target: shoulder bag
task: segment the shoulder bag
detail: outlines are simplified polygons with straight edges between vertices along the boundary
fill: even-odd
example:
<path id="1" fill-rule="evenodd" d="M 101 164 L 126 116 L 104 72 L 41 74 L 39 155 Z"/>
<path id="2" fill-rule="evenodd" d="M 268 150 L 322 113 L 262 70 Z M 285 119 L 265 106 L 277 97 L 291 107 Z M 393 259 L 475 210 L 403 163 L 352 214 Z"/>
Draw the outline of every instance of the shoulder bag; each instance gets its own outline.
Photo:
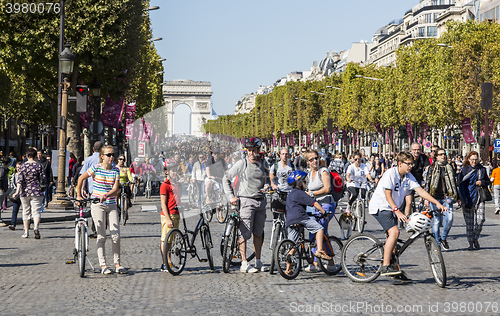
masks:
<path id="1" fill-rule="evenodd" d="M 492 196 L 488 188 L 486 187 L 479 186 L 478 188 L 479 200 L 480 202 L 491 201 L 492 201 Z M 480 170 L 482 169 L 479 169 L 478 172 L 478 180 L 481 181 Z"/>

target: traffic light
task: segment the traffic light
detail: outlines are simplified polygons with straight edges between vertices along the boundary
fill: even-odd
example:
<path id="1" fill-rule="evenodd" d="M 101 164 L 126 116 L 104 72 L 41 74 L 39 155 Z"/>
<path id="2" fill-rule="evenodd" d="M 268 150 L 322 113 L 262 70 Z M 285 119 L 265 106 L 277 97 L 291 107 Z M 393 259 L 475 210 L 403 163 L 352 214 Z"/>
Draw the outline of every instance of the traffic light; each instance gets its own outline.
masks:
<path id="1" fill-rule="evenodd" d="M 86 112 L 87 110 L 88 96 L 88 87 L 85 85 L 77 85 L 76 90 L 76 111 L 79 112 Z"/>
<path id="2" fill-rule="evenodd" d="M 117 130 L 116 139 L 116 146 L 121 147 L 123 146 L 125 135 L 124 131 L 124 127 L 121 125 L 120 125 Z"/>

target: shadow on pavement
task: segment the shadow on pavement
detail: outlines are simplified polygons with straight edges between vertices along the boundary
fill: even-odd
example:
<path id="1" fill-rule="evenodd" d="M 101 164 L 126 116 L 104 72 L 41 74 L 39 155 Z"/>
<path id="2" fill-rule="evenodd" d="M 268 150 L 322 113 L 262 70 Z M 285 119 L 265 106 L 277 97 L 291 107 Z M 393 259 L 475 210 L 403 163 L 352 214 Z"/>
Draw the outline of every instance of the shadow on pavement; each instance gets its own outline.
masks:
<path id="1" fill-rule="evenodd" d="M 31 266 L 44 265 L 48 263 L 14 263 L 12 264 L 0 264 L 0 267 L 16 267 L 27 266 Z"/>

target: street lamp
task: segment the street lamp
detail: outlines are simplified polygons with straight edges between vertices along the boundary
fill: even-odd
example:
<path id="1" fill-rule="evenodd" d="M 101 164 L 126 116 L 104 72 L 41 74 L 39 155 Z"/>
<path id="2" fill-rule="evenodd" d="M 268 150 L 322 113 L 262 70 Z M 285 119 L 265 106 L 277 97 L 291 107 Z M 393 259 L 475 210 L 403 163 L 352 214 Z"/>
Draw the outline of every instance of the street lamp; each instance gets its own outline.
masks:
<path id="1" fill-rule="evenodd" d="M 309 100 L 298 98 L 294 98 L 297 100 L 303 101 L 306 102 Z"/>
<path id="2" fill-rule="evenodd" d="M 158 6 L 151 6 L 148 8 L 143 10 L 146 11 L 151 11 L 160 9 L 160 7 Z"/>
<path id="3" fill-rule="evenodd" d="M 357 75 L 354 77 L 361 78 L 372 80 L 379 81 L 383 81 L 383 79 L 378 78 L 368 77 L 360 75 Z"/>
<path id="4" fill-rule="evenodd" d="M 341 88 L 332 86 L 325 86 L 328 88 L 336 89 L 339 90 L 343 90 Z"/>
<path id="5" fill-rule="evenodd" d="M 149 42 L 160 41 L 163 39 L 159 37 L 151 39 L 148 40 Z"/>
<path id="6" fill-rule="evenodd" d="M 166 59 L 165 58 L 161 58 L 157 60 L 160 62 L 166 61 Z"/>
<path id="7" fill-rule="evenodd" d="M 310 91 L 310 93 L 320 94 L 321 95 L 325 95 L 325 93 L 313 91 Z"/>
<path id="8" fill-rule="evenodd" d="M 453 46 L 442 43 L 438 43 L 437 46 L 448 48 L 453 49 Z"/>
<path id="9" fill-rule="evenodd" d="M 57 185 L 55 199 L 49 203 L 49 208 L 62 209 L 71 209 L 73 204 L 66 200 L 61 200 L 57 199 L 66 197 L 65 182 L 66 177 L 65 173 L 66 159 L 66 120 L 68 105 L 68 92 L 70 88 L 70 83 L 67 78 L 72 75 L 75 59 L 75 55 L 71 52 L 69 44 L 66 44 L 64 49 L 59 56 L 59 63 L 60 71 L 64 78 L 61 84 L 62 96 L 60 119 L 58 126 L 59 130 L 59 148 L 58 171 Z"/>

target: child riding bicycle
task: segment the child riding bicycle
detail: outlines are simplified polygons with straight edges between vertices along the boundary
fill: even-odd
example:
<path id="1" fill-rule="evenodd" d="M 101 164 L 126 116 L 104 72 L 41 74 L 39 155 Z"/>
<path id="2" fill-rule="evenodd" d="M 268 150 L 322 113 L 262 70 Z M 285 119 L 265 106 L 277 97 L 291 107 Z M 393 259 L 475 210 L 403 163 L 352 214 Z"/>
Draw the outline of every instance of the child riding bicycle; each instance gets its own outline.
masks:
<path id="1" fill-rule="evenodd" d="M 315 234 L 317 249 L 313 256 L 327 260 L 331 260 L 331 258 L 324 250 L 323 244 L 324 238 L 324 230 L 322 225 L 308 215 L 306 211 L 306 206 L 312 206 L 319 210 L 323 215 L 327 213 L 325 211 L 322 207 L 315 199 L 305 193 L 306 185 L 305 180 L 307 173 L 300 170 L 295 170 L 288 176 L 287 181 L 292 188 L 287 198 L 286 203 L 287 217 L 285 226 L 288 228 L 288 236 L 290 240 L 295 241 L 298 239 L 298 232 L 295 230 L 290 228 L 290 225 L 297 224 L 303 225 L 311 234 Z M 290 272 L 290 264 L 287 262 L 287 272 Z M 294 249 L 292 249 L 290 255 L 293 254 Z"/>

